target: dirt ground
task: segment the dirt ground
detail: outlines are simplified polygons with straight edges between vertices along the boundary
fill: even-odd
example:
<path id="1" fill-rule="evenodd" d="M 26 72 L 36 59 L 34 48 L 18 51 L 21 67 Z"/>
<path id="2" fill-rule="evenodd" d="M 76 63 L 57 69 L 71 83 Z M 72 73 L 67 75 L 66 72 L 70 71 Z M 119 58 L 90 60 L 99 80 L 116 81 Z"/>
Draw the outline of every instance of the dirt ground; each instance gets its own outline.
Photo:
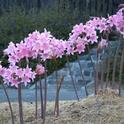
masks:
<path id="1" fill-rule="evenodd" d="M 83 100 L 77 101 L 60 101 L 60 115 L 59 117 L 55 117 L 53 114 L 54 106 L 54 102 L 49 102 L 47 106 L 47 113 L 46 120 L 45 124 L 124 124 L 124 97 L 118 97 L 116 93 L 111 90 L 111 91 L 105 90 L 107 91 L 102 91 L 95 97 L 89 97 Z M 24 111 L 24 116 L 25 124 L 42 124 L 42 120 L 40 118 L 40 106 L 39 104 L 38 116 L 39 116 L 38 120 L 35 120 L 34 116 L 35 110 L 35 103 L 23 103 Z M 0 103 L 0 124 L 11 124 L 10 112 L 9 111 L 8 104 L 6 103 Z M 16 103 L 12 103 L 12 105 L 14 112 L 15 124 L 18 124 L 18 104 Z"/>

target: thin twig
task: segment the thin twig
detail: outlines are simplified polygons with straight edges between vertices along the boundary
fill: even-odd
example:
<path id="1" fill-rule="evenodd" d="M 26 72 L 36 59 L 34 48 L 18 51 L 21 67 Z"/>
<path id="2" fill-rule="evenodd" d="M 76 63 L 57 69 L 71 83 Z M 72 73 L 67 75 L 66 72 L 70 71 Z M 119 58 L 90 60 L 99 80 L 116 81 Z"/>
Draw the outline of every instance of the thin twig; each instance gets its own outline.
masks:
<path id="1" fill-rule="evenodd" d="M 24 124 L 23 116 L 23 112 L 22 101 L 22 97 L 21 88 L 21 84 L 19 84 L 18 87 L 18 97 L 19 109 L 19 114 L 20 120 L 20 124 Z"/>
<path id="2" fill-rule="evenodd" d="M 103 89 L 104 76 L 104 62 L 105 61 L 101 62 L 101 77 L 100 81 L 101 85 L 101 89 Z"/>
<path id="3" fill-rule="evenodd" d="M 43 124 L 45 123 L 46 111 L 47 99 L 47 69 L 46 60 L 45 63 L 45 82 L 43 83 L 45 83 L 44 87 L 45 85 L 44 90 L 44 109 L 43 120 Z"/>
<path id="4" fill-rule="evenodd" d="M 59 116 L 59 95 L 62 84 L 63 80 L 64 80 L 64 76 L 63 75 L 59 81 L 57 81 L 57 85 L 56 96 L 55 103 L 54 114 L 57 116 Z"/>
<path id="5" fill-rule="evenodd" d="M 115 75 L 117 62 L 117 57 L 119 52 L 120 42 L 119 40 L 119 45 L 117 47 L 115 54 L 114 60 L 113 67 L 112 80 L 112 88 L 115 82 Z"/>
<path id="6" fill-rule="evenodd" d="M 106 83 L 105 88 L 109 87 L 108 86 L 109 80 L 110 68 L 111 58 L 110 60 L 111 55 L 111 51 L 112 52 L 110 48 L 110 44 L 108 44 L 108 52 L 107 65 L 107 69 L 106 80 L 105 78 Z"/>
<path id="7" fill-rule="evenodd" d="M 37 81 L 35 84 L 35 117 L 37 120 L 37 113 L 38 115 L 37 108 L 38 110 L 37 99 Z"/>
<path id="8" fill-rule="evenodd" d="M 43 99 L 43 96 L 42 89 L 43 91 L 42 82 L 40 79 L 40 94 L 41 106 L 41 117 L 43 120 L 43 117 L 44 115 L 43 116 L 44 112 Z"/>
<path id="9" fill-rule="evenodd" d="M 119 96 L 121 96 L 121 89 L 122 77 L 123 68 L 124 62 L 124 46 L 123 48 L 121 58 L 120 66 L 119 79 Z"/>
<path id="10" fill-rule="evenodd" d="M 2 86 L 4 91 L 7 98 L 8 104 L 9 104 L 9 108 L 11 113 L 12 124 L 14 124 L 14 117 L 12 108 L 9 96 L 8 95 L 7 91 L 3 83 L 2 82 Z"/>
<path id="11" fill-rule="evenodd" d="M 110 58 L 108 58 L 107 61 L 107 69 L 106 82 L 106 86 L 105 87 L 107 88 L 109 82 L 109 78 L 110 68 Z"/>
<path id="12" fill-rule="evenodd" d="M 69 71 L 71 77 L 72 83 L 75 93 L 76 96 L 78 101 L 79 101 L 79 98 L 78 93 L 76 88 L 74 79 L 72 73 L 69 62 L 69 60 L 68 56 L 66 56 L 67 64 Z"/>
<path id="13" fill-rule="evenodd" d="M 58 116 L 58 110 L 59 112 L 58 108 L 59 110 L 58 105 L 58 100 L 57 102 L 58 98 L 57 100 L 58 94 L 57 95 L 58 91 L 58 85 L 59 87 L 58 80 L 58 75 L 57 66 L 57 62 L 56 58 L 54 59 L 55 65 L 55 71 L 56 83 L 56 96 L 55 103 L 54 116 L 56 113 L 56 111 Z"/>
<path id="14" fill-rule="evenodd" d="M 82 78 L 84 83 L 85 92 L 86 94 L 86 98 L 88 95 L 87 84 L 84 77 L 82 70 L 81 63 L 80 62 L 79 55 L 77 53 L 77 58 L 80 70 Z"/>
<path id="15" fill-rule="evenodd" d="M 94 79 L 95 83 L 94 81 L 95 92 L 95 96 L 97 93 L 97 72 L 94 64 L 92 58 L 90 54 L 90 51 L 89 46 L 87 46 L 88 50 L 88 51 L 90 58 L 93 68 L 94 72 L 94 76 L 95 80 Z"/>

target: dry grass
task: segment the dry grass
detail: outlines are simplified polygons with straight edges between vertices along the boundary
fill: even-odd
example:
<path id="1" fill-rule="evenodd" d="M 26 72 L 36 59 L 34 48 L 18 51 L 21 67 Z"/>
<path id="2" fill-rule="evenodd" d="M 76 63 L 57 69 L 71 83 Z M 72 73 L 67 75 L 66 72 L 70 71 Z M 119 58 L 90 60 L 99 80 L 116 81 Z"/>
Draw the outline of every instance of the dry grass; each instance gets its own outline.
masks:
<path id="1" fill-rule="evenodd" d="M 49 102 L 48 104 L 47 111 L 46 124 L 124 124 L 124 98 L 122 97 L 118 97 L 115 91 L 108 89 L 110 90 L 101 91 L 97 94 L 99 95 L 95 97 L 90 97 L 84 100 L 78 101 L 80 102 L 74 101 L 66 101 L 60 102 L 60 116 L 57 118 L 53 116 L 54 103 L 53 102 Z M 24 106 L 25 124 L 42 124 L 42 120 L 40 118 L 40 113 L 39 115 L 39 119 L 36 121 L 34 118 L 34 112 L 35 110 L 34 105 L 36 104 L 32 103 L 33 104 L 28 103 L 24 103 L 23 106 Z M 11 124 L 9 109 L 7 103 L 1 103 L 0 106 L 0 124 Z M 16 122 L 16 124 L 18 124 L 18 104 L 16 103 L 12 103 Z"/>

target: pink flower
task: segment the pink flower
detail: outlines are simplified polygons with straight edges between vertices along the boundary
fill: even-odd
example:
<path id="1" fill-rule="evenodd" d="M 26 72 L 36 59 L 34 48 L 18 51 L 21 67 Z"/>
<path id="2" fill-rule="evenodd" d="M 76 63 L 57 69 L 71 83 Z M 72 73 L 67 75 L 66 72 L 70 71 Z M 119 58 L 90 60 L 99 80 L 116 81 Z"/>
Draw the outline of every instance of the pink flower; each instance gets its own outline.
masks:
<path id="1" fill-rule="evenodd" d="M 86 43 L 85 41 L 80 38 L 78 38 L 76 42 L 76 45 L 75 52 L 78 52 L 80 54 L 85 51 L 86 46 L 85 42 Z"/>
<path id="2" fill-rule="evenodd" d="M 10 84 L 12 86 L 19 87 L 17 86 L 21 83 L 24 83 L 25 85 L 25 86 L 29 83 L 35 79 L 35 77 L 36 73 L 32 71 L 32 69 L 28 67 L 27 67 L 23 69 L 18 67 L 19 66 L 12 65 L 10 66 L 9 67 L 9 68 L 4 69 L 4 74 L 3 72 L 2 77 L 4 81 L 4 83 L 5 83 L 9 85 Z"/>
<path id="3" fill-rule="evenodd" d="M 108 17 L 108 21 L 107 21 L 109 25 L 111 28 L 114 27 L 115 27 L 116 31 L 117 31 L 124 36 L 124 12 L 123 14 L 124 9 L 123 8 L 121 9 L 114 15 Z"/>
<path id="4" fill-rule="evenodd" d="M 15 54 L 17 50 L 15 44 L 12 42 L 10 42 L 7 49 L 4 50 L 4 53 L 8 55 Z"/>
<path id="5" fill-rule="evenodd" d="M 40 75 L 44 74 L 45 70 L 45 68 L 40 64 L 39 63 L 36 67 L 36 71 L 35 69 L 36 74 L 40 76 Z"/>
<path id="6" fill-rule="evenodd" d="M 96 42 L 97 43 L 98 42 L 97 39 L 98 37 L 96 31 L 96 27 L 91 23 L 93 22 L 88 22 L 90 23 L 86 23 L 84 26 L 82 23 L 73 27 L 72 33 L 70 35 L 69 41 L 71 41 L 74 45 L 77 44 L 78 39 L 80 39 L 81 38 L 83 42 L 81 43 L 85 44 L 90 43 L 92 44 Z M 84 42 L 86 43 L 83 43 Z"/>
<path id="7" fill-rule="evenodd" d="M 103 39 L 102 39 L 98 45 L 98 47 L 102 49 L 103 48 L 107 47 L 108 45 L 108 44 L 107 40 Z"/>
<path id="8" fill-rule="evenodd" d="M 65 41 L 66 47 L 66 55 L 73 55 L 75 51 L 74 50 L 74 44 L 69 41 L 67 41 L 66 43 Z"/>
<path id="9" fill-rule="evenodd" d="M 1 77 L 4 73 L 4 69 L 1 64 L 1 61 L 0 64 L 0 75 Z"/>

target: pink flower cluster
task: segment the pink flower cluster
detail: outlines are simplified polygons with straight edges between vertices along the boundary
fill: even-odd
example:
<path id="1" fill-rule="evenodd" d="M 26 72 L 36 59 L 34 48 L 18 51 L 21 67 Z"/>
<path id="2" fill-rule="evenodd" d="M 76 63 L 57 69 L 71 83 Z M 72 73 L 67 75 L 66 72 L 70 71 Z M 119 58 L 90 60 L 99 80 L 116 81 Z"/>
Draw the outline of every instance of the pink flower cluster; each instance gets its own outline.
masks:
<path id="1" fill-rule="evenodd" d="M 118 32 L 120 32 L 124 37 L 124 8 L 123 8 L 119 10 L 115 15 L 109 16 L 107 23 L 108 22 L 110 27 L 115 27 Z"/>
<path id="2" fill-rule="evenodd" d="M 69 40 L 73 42 L 74 44 L 78 44 L 79 42 L 77 41 L 82 41 L 84 45 L 90 43 L 91 42 L 92 43 L 97 42 L 97 35 L 94 27 L 92 27 L 89 25 L 83 25 L 81 22 L 81 24 L 74 26 L 71 34 Z"/>
<path id="3" fill-rule="evenodd" d="M 28 45 L 27 47 L 27 44 L 22 41 L 19 43 L 15 44 L 12 42 L 9 43 L 8 48 L 4 50 L 4 52 L 7 56 L 8 54 L 9 59 L 8 60 L 11 65 L 16 65 L 16 63 L 18 63 L 21 59 L 26 58 L 32 57 L 33 52 L 32 51 Z"/>
<path id="4" fill-rule="evenodd" d="M 123 9 L 121 9 L 114 15 L 108 17 L 107 19 L 102 17 L 95 17 L 93 18 L 85 24 L 80 23 L 80 24 L 74 26 L 69 38 L 68 41 L 60 40 L 59 40 L 52 36 L 50 32 L 45 29 L 44 32 L 40 33 L 39 31 L 35 31 L 32 33 L 28 35 L 29 36 L 19 43 L 14 44 L 13 42 L 10 42 L 7 49 L 4 50 L 4 53 L 8 56 L 8 60 L 10 64 L 8 68 L 3 68 L 0 64 L 0 74 L 2 77 L 4 81 L 4 83 L 10 84 L 14 86 L 18 87 L 18 84 L 23 83 L 26 85 L 35 79 L 36 75 L 43 75 L 45 71 L 45 68 L 40 64 L 37 65 L 35 70 L 33 71 L 28 65 L 29 61 L 26 68 L 22 68 L 18 66 L 18 65 L 20 61 L 21 60 L 25 58 L 30 61 L 30 58 L 35 59 L 37 59 L 41 61 L 45 61 L 48 59 L 60 58 L 64 55 L 68 55 L 76 53 L 80 54 L 85 51 L 87 45 L 95 43 L 98 43 L 100 48 L 102 48 L 106 47 L 108 43 L 107 42 L 108 39 L 103 39 L 102 35 L 105 31 L 110 32 L 115 27 L 114 29 L 124 36 L 124 14 Z M 99 33 L 101 35 L 98 35 L 98 31 Z"/>
<path id="5" fill-rule="evenodd" d="M 90 20 L 85 24 L 87 25 L 95 29 L 95 30 L 99 30 L 100 32 L 101 33 L 107 30 L 108 28 L 107 21 L 108 20 L 102 17 L 95 17 L 91 20 Z"/>
<path id="6" fill-rule="evenodd" d="M 19 87 L 17 86 L 21 83 L 24 83 L 25 85 L 25 86 L 29 83 L 35 79 L 35 77 L 36 73 L 32 71 L 32 69 L 27 66 L 27 67 L 22 69 L 22 68 L 17 67 L 19 66 L 11 66 L 10 64 L 9 68 L 2 68 L 2 66 L 0 66 L 0 72 L 2 73 L 0 73 L 3 79 L 4 83 L 9 85 L 10 84 L 12 86 Z"/>
<path id="7" fill-rule="evenodd" d="M 4 50 L 4 53 L 7 54 L 9 58 L 9 62 L 13 65 L 14 65 L 20 61 L 21 59 L 26 58 L 31 58 L 35 59 L 39 57 L 43 60 L 45 61 L 47 59 L 52 59 L 54 57 L 62 57 L 63 54 L 64 56 L 64 52 L 66 48 L 65 43 L 63 40 L 59 40 L 54 38 L 50 33 L 45 30 L 43 30 L 45 31 L 41 33 L 37 31 L 35 31 L 26 38 L 18 44 L 15 44 L 12 42 L 11 41 L 7 49 Z"/>
<path id="8" fill-rule="evenodd" d="M 36 70 L 35 71 L 38 76 L 43 75 L 45 72 L 45 68 L 40 64 L 39 63 L 36 67 Z"/>

